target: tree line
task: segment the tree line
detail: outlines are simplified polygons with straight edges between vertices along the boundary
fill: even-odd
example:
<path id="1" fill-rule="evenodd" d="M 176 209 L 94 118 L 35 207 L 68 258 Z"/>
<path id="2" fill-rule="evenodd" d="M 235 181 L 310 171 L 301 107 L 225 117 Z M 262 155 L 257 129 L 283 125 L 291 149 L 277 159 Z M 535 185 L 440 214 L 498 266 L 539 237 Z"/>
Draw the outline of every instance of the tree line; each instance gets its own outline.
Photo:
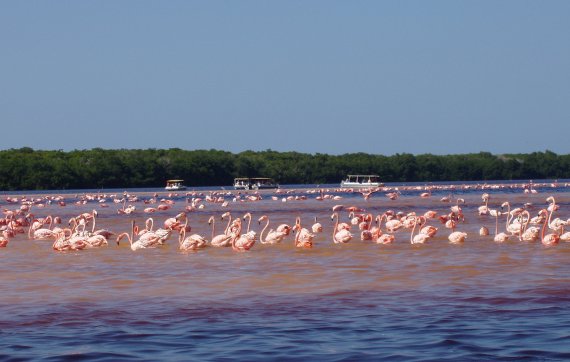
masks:
<path id="1" fill-rule="evenodd" d="M 232 186 L 234 177 L 271 177 L 281 184 L 316 184 L 339 183 L 348 174 L 378 174 L 384 182 L 417 182 L 497 180 L 554 179 L 570 179 L 570 155 L 558 155 L 550 151 L 521 154 L 496 155 L 486 152 L 456 155 L 409 154 L 405 153 L 390 156 L 354 153 L 340 155 L 310 154 L 295 152 L 279 152 L 268 150 L 259 152 L 247 151 L 236 154 L 218 150 L 146 149 L 124 149 L 108 150 L 99 148 L 64 152 L 60 150 L 37 150 L 26 147 L 0 151 L 0 190 L 43 190 L 163 187 L 167 179 L 184 179 L 187 186 Z"/>

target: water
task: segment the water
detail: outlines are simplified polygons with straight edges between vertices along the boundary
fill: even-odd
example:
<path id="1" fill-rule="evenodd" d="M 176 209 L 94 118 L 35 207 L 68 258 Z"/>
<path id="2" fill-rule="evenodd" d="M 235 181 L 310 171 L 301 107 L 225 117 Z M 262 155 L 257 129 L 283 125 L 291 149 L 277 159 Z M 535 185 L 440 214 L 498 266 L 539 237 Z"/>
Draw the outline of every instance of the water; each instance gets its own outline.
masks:
<path id="1" fill-rule="evenodd" d="M 205 208 L 189 213 L 192 231 L 210 238 L 209 215 L 217 216 L 216 234 L 223 228 L 218 216 L 229 209 L 236 217 L 252 211 L 254 221 L 263 214 L 269 215 L 272 227 L 283 222 L 292 224 L 297 215 L 308 228 L 316 215 L 325 228 L 309 251 L 295 248 L 291 237 L 279 245 L 256 244 L 249 252 L 239 253 L 227 248 L 208 248 L 195 252 L 178 252 L 176 236 L 172 236 L 165 248 L 134 251 L 124 244 L 74 252 L 53 252 L 50 241 L 32 241 L 20 234 L 0 251 L 0 359 L 9 361 L 28 360 L 91 360 L 95 361 L 140 360 L 280 360 L 295 361 L 318 360 L 336 361 L 369 360 L 441 361 L 524 360 L 556 361 L 570 359 L 570 242 L 553 246 L 515 241 L 499 244 L 493 242 L 495 218 L 476 215 L 483 191 L 491 193 L 490 207 L 497 208 L 505 200 L 516 206 L 532 202 L 531 214 L 548 205 L 545 200 L 551 194 L 561 206 L 554 216 L 569 219 L 570 192 L 566 184 L 547 182 L 537 188 L 537 194 L 524 194 L 519 186 L 506 185 L 496 189 L 457 186 L 434 191 L 429 199 L 419 198 L 419 190 L 389 184 L 402 190 L 399 199 L 390 200 L 377 192 L 366 202 L 360 194 L 329 189 L 325 191 L 342 199 L 317 201 L 311 188 L 292 187 L 282 194 L 264 190 L 262 201 L 232 202 L 232 196 L 226 193 L 227 207 L 203 201 Z M 387 210 L 422 213 L 430 209 L 446 214 L 452 204 L 439 201 L 452 192 L 453 197 L 464 198 L 465 223 L 460 223 L 458 229 L 469 233 L 464 245 L 451 245 L 447 240 L 448 231 L 438 221 L 432 222 L 440 231 L 427 245 L 410 245 L 410 231 L 398 231 L 393 245 L 378 245 L 360 241 L 354 226 L 354 239 L 346 245 L 332 244 L 332 205 L 358 206 L 376 215 Z M 121 205 L 113 203 L 109 194 L 106 209 L 95 200 L 77 206 L 75 193 L 50 192 L 45 194 L 65 196 L 66 206 L 54 204 L 31 208 L 36 217 L 60 215 L 64 221 L 82 212 L 98 209 L 98 226 L 117 232 L 127 231 L 132 217 L 140 224 L 151 215 L 157 224 L 187 207 L 186 198 L 208 195 L 206 187 L 197 194 L 169 196 L 161 190 L 127 190 L 145 200 L 157 191 L 160 198 L 176 200 L 171 209 L 150 215 L 142 212 L 143 202 L 132 203 L 138 208 L 134 216 L 116 214 Z M 490 236 L 480 237 L 477 230 L 484 225 L 492 231 Z M 13 210 L 20 206 L 1 200 L 1 208 Z M 307 196 L 307 200 L 281 200 L 288 196 Z M 259 233 L 262 226 L 254 222 L 251 227 Z"/>

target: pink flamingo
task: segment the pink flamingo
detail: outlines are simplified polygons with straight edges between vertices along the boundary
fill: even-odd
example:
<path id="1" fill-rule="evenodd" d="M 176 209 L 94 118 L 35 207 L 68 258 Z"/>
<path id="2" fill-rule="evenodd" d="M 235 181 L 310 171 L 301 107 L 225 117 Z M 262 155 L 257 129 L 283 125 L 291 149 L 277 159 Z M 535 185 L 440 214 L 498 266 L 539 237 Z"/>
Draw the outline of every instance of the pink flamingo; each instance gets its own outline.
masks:
<path id="1" fill-rule="evenodd" d="M 386 220 L 385 222 L 385 226 L 386 230 L 390 233 L 393 233 L 400 229 L 404 227 L 404 224 L 398 219 L 392 219 L 390 220 Z"/>
<path id="2" fill-rule="evenodd" d="M 248 219 L 248 222 L 246 232 L 250 232 L 251 221 L 252 219 L 252 214 L 249 212 L 247 212 L 247 213 L 243 215 L 243 220 L 244 220 Z"/>
<path id="3" fill-rule="evenodd" d="M 100 235 L 104 237 L 106 239 L 108 239 L 115 234 L 115 233 L 107 229 L 97 229 L 96 231 L 96 221 L 98 216 L 98 212 L 94 209 L 92 212 L 92 220 L 93 222 L 91 231 L 92 235 Z"/>
<path id="4" fill-rule="evenodd" d="M 308 248 L 312 248 L 313 244 L 313 240 L 316 234 L 311 233 L 308 229 L 301 227 L 301 221 L 300 217 L 297 217 L 293 230 L 296 231 L 294 242 L 295 246 L 298 247 Z"/>
<path id="5" fill-rule="evenodd" d="M 509 236 L 509 235 L 503 232 L 499 233 L 498 232 L 498 218 L 501 214 L 501 212 L 497 210 L 493 209 L 492 208 L 489 212 L 490 215 L 495 217 L 496 219 L 496 223 L 494 241 L 497 242 L 504 242 L 508 240 Z"/>
<path id="6" fill-rule="evenodd" d="M 560 236 L 560 241 L 569 242 L 570 240 L 570 231 L 564 232 L 564 229 L 562 229 L 562 232 Z M 567 221 L 567 225 L 568 223 L 570 219 L 568 220 Z"/>
<path id="7" fill-rule="evenodd" d="M 334 227 L 333 230 L 333 242 L 336 243 L 349 243 L 353 236 L 348 229 L 345 228 L 338 230 L 339 222 L 338 218 L 339 218 L 338 212 L 336 212 L 331 215 L 331 220 L 334 220 L 336 217 L 336 222 Z"/>
<path id="8" fill-rule="evenodd" d="M 82 250 L 89 246 L 87 244 L 85 241 L 85 237 L 77 236 L 71 236 L 71 229 L 64 229 L 59 232 L 57 237 L 52 246 L 53 249 L 57 251 Z"/>
<path id="9" fill-rule="evenodd" d="M 376 222 L 378 226 L 374 227 L 371 229 L 372 235 L 372 240 L 376 242 L 378 244 L 389 244 L 395 241 L 395 236 L 392 234 L 387 234 L 383 233 L 381 229 L 382 219 L 384 219 L 388 216 L 384 213 L 382 214 L 377 216 L 376 218 Z"/>
<path id="10" fill-rule="evenodd" d="M 254 245 L 256 241 L 256 232 L 252 230 L 245 233 L 246 234 L 241 234 L 242 224 L 241 219 L 237 219 L 237 231 L 234 237 L 232 237 L 232 247 L 234 251 L 239 251 L 241 252 L 250 250 Z"/>
<path id="11" fill-rule="evenodd" d="M 28 233 L 28 238 L 36 240 L 49 240 L 53 239 L 57 237 L 57 233 L 52 230 L 51 229 L 52 220 L 51 216 L 45 218 L 45 222 L 49 221 L 50 227 L 46 228 L 42 228 L 43 225 L 37 221 L 32 223 L 29 228 Z"/>
<path id="12" fill-rule="evenodd" d="M 187 251 L 196 250 L 205 247 L 208 241 L 202 236 L 198 234 L 193 234 L 187 237 L 186 236 L 186 229 L 182 228 L 179 232 L 179 250 L 183 251 Z"/>
<path id="13" fill-rule="evenodd" d="M 133 237 L 136 229 L 134 219 L 132 222 L 131 233 L 125 232 L 118 234 L 116 241 L 118 246 L 123 238 L 127 238 L 130 244 L 131 250 L 135 251 L 136 250 L 148 248 L 154 248 L 160 245 L 159 241 L 159 237 L 155 235 L 153 237 L 147 236 L 146 240 L 140 238 L 134 242 Z M 149 233 L 145 233 L 144 235 L 151 234 Z"/>
<path id="14" fill-rule="evenodd" d="M 316 234 L 319 233 L 323 232 L 323 227 L 321 223 L 317 221 L 317 216 L 315 216 L 314 223 L 311 228 L 312 232 Z"/>
<path id="15" fill-rule="evenodd" d="M 545 234 L 546 228 L 548 224 L 553 211 L 552 209 L 549 216 L 544 222 L 542 228 L 541 236 L 541 240 L 542 244 L 546 246 L 550 246 L 558 243 L 560 239 L 560 236 L 556 233 Z M 543 209 L 542 212 L 547 212 L 547 211 Z"/>
<path id="16" fill-rule="evenodd" d="M 467 237 L 467 233 L 459 231 L 454 231 L 456 232 L 452 232 L 448 237 L 448 240 L 453 244 L 459 244 L 464 242 Z"/>
<path id="17" fill-rule="evenodd" d="M 489 213 L 488 202 L 490 197 L 488 193 L 484 193 L 482 196 L 482 198 L 485 204 L 481 206 L 478 207 L 478 211 L 479 215 L 488 215 Z"/>
<path id="18" fill-rule="evenodd" d="M 259 239 L 261 243 L 266 244 L 272 244 L 279 243 L 284 239 L 286 235 L 284 232 L 280 232 L 272 229 L 269 230 L 265 238 L 263 236 L 266 229 L 268 228 L 269 224 L 269 217 L 266 215 L 262 215 L 258 220 L 259 225 L 262 221 L 266 221 L 266 223 L 260 234 Z"/>
<path id="19" fill-rule="evenodd" d="M 179 250 L 184 251 L 196 250 L 202 248 L 206 246 L 207 242 L 206 238 L 201 235 L 195 233 L 187 237 L 186 236 L 186 232 L 188 224 L 188 218 L 185 214 L 185 221 L 184 226 L 180 228 L 179 233 Z"/>
<path id="20" fill-rule="evenodd" d="M 431 237 L 427 234 L 424 234 L 420 232 L 418 232 L 418 234 L 414 236 L 414 233 L 419 219 L 420 221 L 420 228 L 421 226 L 421 221 L 419 217 L 415 217 L 415 219 L 413 227 L 410 236 L 410 240 L 411 244 L 422 244 L 426 243 L 429 239 Z"/>
<path id="21" fill-rule="evenodd" d="M 553 220 L 552 219 L 553 212 L 557 210 L 558 208 L 556 204 L 555 200 L 553 196 L 551 196 L 546 199 L 547 202 L 551 202 L 551 203 L 548 209 L 550 212 L 548 219 L 549 228 L 558 233 L 562 232 L 563 228 L 567 223 L 563 220 L 559 218 L 557 218 Z"/>
<path id="22" fill-rule="evenodd" d="M 224 233 L 214 236 L 215 232 L 215 226 L 213 217 L 210 218 L 209 222 L 211 222 L 212 228 L 212 236 L 211 240 L 210 245 L 216 247 L 227 247 L 231 246 L 231 243 L 233 236 L 230 232 L 230 226 L 232 219 L 230 212 L 225 212 L 221 217 L 222 221 L 226 217 L 228 217 L 228 222 Z"/>
<path id="23" fill-rule="evenodd" d="M 287 236 L 289 235 L 292 228 L 290 225 L 286 224 L 280 224 L 276 229 L 276 231 L 283 232 Z"/>
<path id="24" fill-rule="evenodd" d="M 419 216 L 420 224 L 423 225 L 419 231 L 419 233 L 425 234 L 429 236 L 431 238 L 435 236 L 437 234 L 438 228 L 434 226 L 430 225 L 426 225 L 427 223 L 427 219 L 423 216 Z"/>
<path id="25" fill-rule="evenodd" d="M 4 235 L 0 235 L 0 247 L 5 247 L 7 246 L 9 241 L 8 237 L 7 237 Z"/>
<path id="26" fill-rule="evenodd" d="M 421 193 L 420 196 L 422 198 L 427 198 L 431 197 L 432 193 L 432 187 L 427 187 L 425 188 L 426 192 Z"/>
<path id="27" fill-rule="evenodd" d="M 182 226 L 179 219 L 186 218 L 186 213 L 183 212 L 176 215 L 175 217 L 165 220 L 164 224 L 165 228 L 160 228 L 153 231 L 148 231 L 139 237 L 142 240 L 148 240 L 152 245 L 156 240 L 160 245 L 164 245 L 171 235 L 174 229 L 179 230 Z"/>
<path id="28" fill-rule="evenodd" d="M 519 238 L 519 240 L 524 241 L 537 241 L 540 236 L 540 229 L 536 227 L 532 226 L 533 227 L 528 227 L 531 218 L 530 217 L 530 213 L 526 210 L 524 210 L 522 214 L 523 216 L 523 221 L 521 225 L 522 229 Z"/>

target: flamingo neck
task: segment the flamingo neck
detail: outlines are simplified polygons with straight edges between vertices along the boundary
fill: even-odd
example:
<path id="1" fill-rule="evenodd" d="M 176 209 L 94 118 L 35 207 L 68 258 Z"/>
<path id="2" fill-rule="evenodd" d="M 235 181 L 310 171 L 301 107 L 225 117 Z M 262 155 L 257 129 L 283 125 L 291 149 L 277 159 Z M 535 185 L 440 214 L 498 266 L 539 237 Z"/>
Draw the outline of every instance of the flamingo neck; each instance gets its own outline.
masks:
<path id="1" fill-rule="evenodd" d="M 268 227 L 269 223 L 269 219 L 267 216 L 266 221 L 266 223 L 260 234 L 260 239 L 259 239 L 263 244 L 264 242 L 264 240 L 263 235 L 265 231 Z"/>

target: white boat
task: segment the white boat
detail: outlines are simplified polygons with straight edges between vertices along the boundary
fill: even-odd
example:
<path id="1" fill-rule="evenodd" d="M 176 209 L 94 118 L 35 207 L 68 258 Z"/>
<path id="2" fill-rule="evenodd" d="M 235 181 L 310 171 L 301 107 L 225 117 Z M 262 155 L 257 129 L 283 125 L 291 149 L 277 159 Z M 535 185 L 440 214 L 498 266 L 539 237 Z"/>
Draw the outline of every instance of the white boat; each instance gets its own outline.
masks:
<path id="1" fill-rule="evenodd" d="M 246 190 L 273 189 L 277 189 L 280 186 L 271 178 L 260 177 L 248 178 L 243 177 L 239 178 L 234 178 L 234 189 L 239 190 L 239 189 Z"/>
<path id="2" fill-rule="evenodd" d="M 342 180 L 340 186 L 343 188 L 371 188 L 380 187 L 384 185 L 384 184 L 380 182 L 380 177 L 377 175 L 347 175 L 346 179 Z"/>
<path id="3" fill-rule="evenodd" d="M 185 190 L 186 188 L 187 187 L 183 185 L 184 180 L 179 180 L 176 179 L 172 180 L 167 180 L 166 183 L 165 190 L 170 191 L 174 191 Z"/>

